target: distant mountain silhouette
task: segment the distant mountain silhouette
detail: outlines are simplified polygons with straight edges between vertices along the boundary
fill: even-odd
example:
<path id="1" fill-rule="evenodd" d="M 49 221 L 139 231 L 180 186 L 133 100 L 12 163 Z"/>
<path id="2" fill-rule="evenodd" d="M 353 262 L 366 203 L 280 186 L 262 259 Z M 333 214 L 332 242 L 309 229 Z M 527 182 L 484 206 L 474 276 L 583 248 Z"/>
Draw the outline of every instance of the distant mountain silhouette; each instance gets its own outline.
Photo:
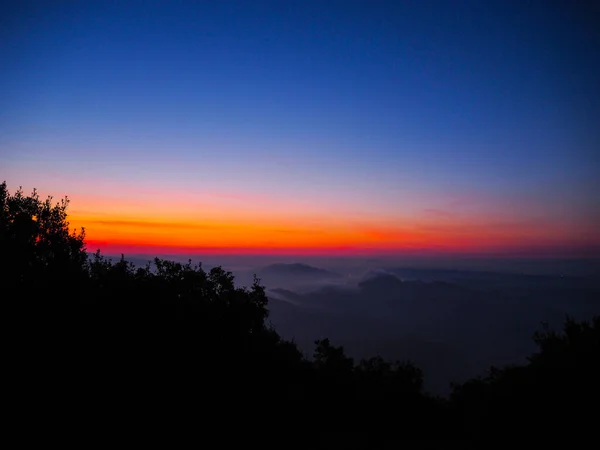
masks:
<path id="1" fill-rule="evenodd" d="M 260 270 L 260 275 L 282 276 L 289 277 L 303 277 L 317 279 L 321 279 L 342 278 L 341 274 L 301 263 L 278 263 L 267 266 Z"/>
<path id="2" fill-rule="evenodd" d="M 358 284 L 359 289 L 373 289 L 380 290 L 397 289 L 403 284 L 402 280 L 393 274 L 383 272 L 379 272 L 371 271 L 364 276 L 362 280 Z"/>
<path id="3" fill-rule="evenodd" d="M 381 272 L 392 274 L 403 280 L 418 280 L 426 282 L 439 281 L 463 285 L 475 288 L 490 289 L 500 288 L 504 289 L 511 288 L 566 288 L 593 288 L 598 286 L 598 281 L 591 276 L 586 277 L 576 276 L 543 275 L 522 273 L 482 271 L 443 269 L 434 269 L 430 268 L 422 269 L 403 267 L 382 269 Z"/>
<path id="4" fill-rule="evenodd" d="M 349 355 L 359 358 L 367 354 L 379 354 L 389 358 L 399 355 L 409 355 L 421 368 L 427 368 L 426 387 L 436 393 L 447 394 L 450 381 L 463 380 L 482 371 L 491 364 L 500 365 L 521 361 L 535 349 L 530 330 L 539 326 L 540 320 L 558 328 L 567 313 L 581 318 L 598 311 L 597 300 L 598 289 L 585 289 L 576 284 L 574 288 L 558 287 L 569 282 L 561 277 L 543 277 L 512 274 L 444 270 L 410 269 L 376 269 L 366 273 L 355 287 L 331 284 L 302 293 L 293 289 L 271 289 L 270 319 L 280 333 L 288 338 L 293 338 L 303 351 L 310 351 L 313 340 L 325 335 L 344 345 Z M 436 351 L 429 349 L 426 344 L 436 347 Z M 506 286 L 500 288 L 502 280 L 506 280 Z M 443 368 L 439 360 L 445 360 Z"/>
<path id="5" fill-rule="evenodd" d="M 269 293 L 279 298 L 281 298 L 287 300 L 293 300 L 297 301 L 303 298 L 300 294 L 299 294 L 290 290 L 281 288 L 275 288 L 273 289 L 269 289 Z"/>

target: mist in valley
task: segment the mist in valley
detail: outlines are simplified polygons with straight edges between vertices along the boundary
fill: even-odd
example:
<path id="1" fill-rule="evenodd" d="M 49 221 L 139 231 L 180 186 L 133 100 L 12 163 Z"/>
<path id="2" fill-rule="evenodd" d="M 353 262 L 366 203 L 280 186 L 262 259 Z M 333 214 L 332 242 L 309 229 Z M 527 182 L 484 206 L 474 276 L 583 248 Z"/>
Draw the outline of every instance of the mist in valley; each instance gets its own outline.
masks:
<path id="1" fill-rule="evenodd" d="M 212 255 L 194 256 L 164 255 L 172 260 L 200 262 L 205 269 L 220 266 L 233 273 L 238 286 L 251 286 L 255 275 L 266 288 L 269 299 L 269 321 L 281 336 L 294 341 L 307 357 L 311 358 L 315 340 L 327 337 L 335 344 L 343 346 L 347 354 L 357 360 L 375 355 L 391 360 L 411 360 L 425 372 L 425 388 L 433 394 L 448 395 L 452 382 L 461 382 L 484 373 L 492 366 L 522 363 L 536 349 L 531 335 L 545 325 L 559 330 L 567 315 L 581 320 L 600 313 L 598 271 L 598 260 L 518 260 L 419 258 L 339 258 Z M 128 258 L 137 265 L 143 265 L 150 260 L 140 255 Z"/>

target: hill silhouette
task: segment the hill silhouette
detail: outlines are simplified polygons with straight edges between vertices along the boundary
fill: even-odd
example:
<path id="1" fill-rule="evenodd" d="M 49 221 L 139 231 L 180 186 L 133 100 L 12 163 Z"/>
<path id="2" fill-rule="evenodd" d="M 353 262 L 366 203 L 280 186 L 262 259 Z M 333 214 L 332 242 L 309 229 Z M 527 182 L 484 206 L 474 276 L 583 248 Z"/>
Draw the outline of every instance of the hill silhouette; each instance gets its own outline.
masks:
<path id="1" fill-rule="evenodd" d="M 258 277 L 249 287 L 237 288 L 232 274 L 217 266 L 205 272 L 201 265 L 184 264 L 155 258 L 151 264 L 138 268 L 123 257 L 114 262 L 97 252 L 90 257 L 86 251 L 84 230 L 70 230 L 67 218 L 68 198 L 54 204 L 51 198 L 42 201 L 35 191 L 27 197 L 20 189 L 10 195 L 5 182 L 0 185 L 0 243 L 2 286 L 11 323 L 10 384 L 20 396 L 10 407 L 33 428 L 88 430 L 87 437 L 116 433 L 124 428 L 131 432 L 140 423 L 163 429 L 176 426 L 209 442 L 217 437 L 223 445 L 242 435 L 246 445 L 262 445 L 276 430 L 283 435 L 280 445 L 325 448 L 389 448 L 410 440 L 440 448 L 467 441 L 482 443 L 527 438 L 539 442 L 567 438 L 572 442 L 594 430 L 596 416 L 581 406 L 584 400 L 592 411 L 598 404 L 600 318 L 577 322 L 567 317 L 562 333 L 543 328 L 533 336 L 538 349 L 525 365 L 494 368 L 481 377 L 455 386 L 449 400 L 430 396 L 423 391 L 425 373 L 409 360 L 387 361 L 376 355 L 356 361 L 325 336 L 314 343 L 314 355 L 304 357 L 294 342 L 285 340 L 268 324 L 269 300 Z M 415 284 L 400 282 L 372 289 L 369 284 L 361 286 L 375 295 L 384 295 L 386 288 L 414 289 Z M 439 286 L 432 284 L 431 297 L 436 298 Z M 453 290 L 451 295 L 467 295 L 468 290 Z M 477 316 L 466 317 L 475 325 Z"/>
<path id="2" fill-rule="evenodd" d="M 263 268 L 260 272 L 261 274 L 272 275 L 306 277 L 317 278 L 338 278 L 342 276 L 338 273 L 337 273 L 320 268 L 301 263 L 279 263 L 275 264 L 272 264 Z"/>

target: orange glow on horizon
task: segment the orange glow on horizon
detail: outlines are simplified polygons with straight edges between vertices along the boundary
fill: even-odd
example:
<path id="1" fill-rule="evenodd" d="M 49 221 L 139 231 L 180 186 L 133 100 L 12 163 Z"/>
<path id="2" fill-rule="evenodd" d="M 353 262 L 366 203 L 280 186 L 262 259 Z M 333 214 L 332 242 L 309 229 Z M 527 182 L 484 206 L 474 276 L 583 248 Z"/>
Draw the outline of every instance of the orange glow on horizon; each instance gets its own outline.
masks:
<path id="1" fill-rule="evenodd" d="M 536 224 L 522 225 L 453 222 L 434 226 L 416 222 L 396 225 L 378 226 L 374 223 L 354 223 L 348 220 L 334 219 L 318 221 L 306 219 L 258 218 L 251 220 L 232 216 L 225 219 L 210 217 L 173 220 L 160 220 L 155 216 L 148 218 L 85 214 L 81 215 L 70 215 L 70 226 L 74 228 L 85 227 L 87 248 L 90 252 L 100 248 L 103 252 L 138 254 L 191 254 L 208 253 L 231 254 L 286 254 L 307 255 L 330 254 L 384 254 L 413 252 L 496 253 L 517 253 L 525 249 L 542 253 L 565 244 L 564 229 L 546 230 L 544 237 L 540 236 Z M 587 243 L 582 239 L 575 247 L 582 249 Z"/>
<path id="2" fill-rule="evenodd" d="M 438 208 L 426 207 L 435 202 L 427 197 L 415 199 L 413 204 L 400 201 L 398 205 L 367 205 L 359 202 L 355 206 L 321 203 L 282 194 L 262 197 L 249 191 L 204 190 L 192 189 L 182 190 L 135 187 L 99 181 L 95 184 L 81 184 L 69 197 L 68 220 L 72 229 L 85 228 L 87 250 L 113 254 L 200 254 L 347 255 L 365 255 L 422 254 L 431 253 L 529 255 L 600 255 L 600 229 L 593 226 L 596 222 L 567 217 L 547 218 L 533 206 L 524 212 L 498 200 L 485 202 L 476 198 L 448 201 Z M 61 191 L 50 185 L 39 191 L 41 198 L 55 190 Z"/>

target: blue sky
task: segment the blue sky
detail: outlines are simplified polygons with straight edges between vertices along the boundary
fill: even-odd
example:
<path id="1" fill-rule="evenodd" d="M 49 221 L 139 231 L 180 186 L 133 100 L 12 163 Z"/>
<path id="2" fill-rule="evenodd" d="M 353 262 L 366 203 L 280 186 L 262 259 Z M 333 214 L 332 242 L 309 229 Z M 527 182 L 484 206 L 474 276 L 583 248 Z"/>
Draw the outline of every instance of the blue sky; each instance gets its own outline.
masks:
<path id="1" fill-rule="evenodd" d="M 572 6 L 570 2 L 382 1 L 20 2 L 2 8 L 0 97 L 0 162 L 7 182 L 57 191 L 85 190 L 86 180 L 103 180 L 114 189 L 131 192 L 161 186 L 173 192 L 236 192 L 271 198 L 274 209 L 287 198 L 294 198 L 306 208 L 342 217 L 346 215 L 413 220 L 432 208 L 457 215 L 457 199 L 477 198 L 471 211 L 462 211 L 463 220 L 536 222 L 556 224 L 565 243 L 584 234 L 596 240 L 593 230 L 600 224 L 598 194 L 600 94 L 597 81 L 600 75 L 598 11 Z"/>

